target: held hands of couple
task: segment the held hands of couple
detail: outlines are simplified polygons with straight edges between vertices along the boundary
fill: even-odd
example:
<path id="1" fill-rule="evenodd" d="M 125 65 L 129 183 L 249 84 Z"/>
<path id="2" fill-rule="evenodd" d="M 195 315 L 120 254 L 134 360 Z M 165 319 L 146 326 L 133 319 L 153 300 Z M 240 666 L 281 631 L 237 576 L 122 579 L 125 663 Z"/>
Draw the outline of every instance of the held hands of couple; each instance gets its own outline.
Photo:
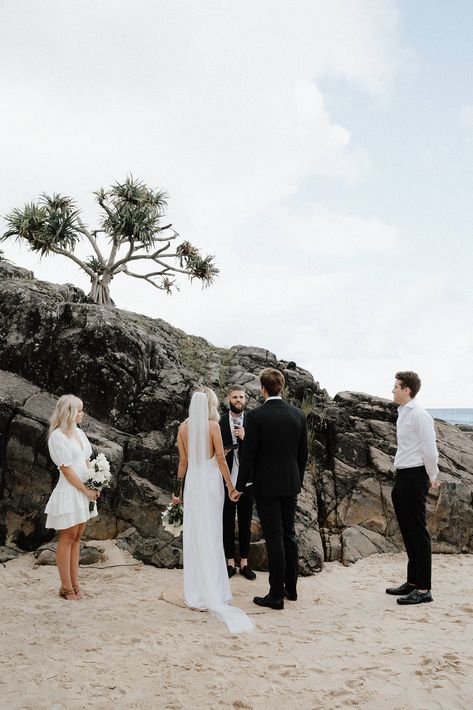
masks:
<path id="1" fill-rule="evenodd" d="M 441 482 L 437 479 L 433 480 L 430 480 L 429 485 L 430 488 L 433 489 L 437 489 L 441 486 Z"/>
<path id="2" fill-rule="evenodd" d="M 229 493 L 229 497 L 232 502 L 238 502 L 241 496 L 241 494 L 236 488 L 232 488 L 234 489 L 230 492 Z"/>

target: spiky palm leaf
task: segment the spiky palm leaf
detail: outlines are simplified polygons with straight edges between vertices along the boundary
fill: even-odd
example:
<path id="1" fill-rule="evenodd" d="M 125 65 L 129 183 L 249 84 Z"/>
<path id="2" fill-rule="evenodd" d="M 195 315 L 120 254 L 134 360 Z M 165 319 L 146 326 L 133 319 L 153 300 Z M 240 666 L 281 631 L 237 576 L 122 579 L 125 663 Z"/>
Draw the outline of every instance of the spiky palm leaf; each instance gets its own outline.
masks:
<path id="1" fill-rule="evenodd" d="M 213 264 L 214 256 L 210 255 L 203 257 L 199 255 L 188 259 L 186 267 L 187 267 L 191 280 L 197 278 L 202 281 L 203 287 L 209 286 L 213 283 L 219 272 L 219 269 Z"/>
<path id="2" fill-rule="evenodd" d="M 123 183 L 117 183 L 106 192 L 102 190 L 96 193 L 99 203 L 106 208 L 106 215 L 102 223 L 103 229 L 107 232 L 114 243 L 119 244 L 125 241 L 131 241 L 142 244 L 145 249 L 149 249 L 153 246 L 160 231 L 160 222 L 165 213 L 167 202 L 165 192 L 148 188 L 143 182 L 136 180 L 130 175 Z"/>
<path id="3" fill-rule="evenodd" d="M 30 250 L 39 252 L 42 256 L 49 253 L 54 246 L 65 250 L 73 251 L 80 236 L 78 232 L 78 220 L 79 210 L 73 210 L 74 203 L 71 198 L 63 197 L 59 195 L 48 196 L 43 194 L 37 203 L 26 203 L 23 209 L 19 208 L 14 209 L 5 219 L 9 227 L 0 239 L 4 240 L 12 236 L 19 240 L 23 239 L 28 242 Z"/>
<path id="4" fill-rule="evenodd" d="M 104 265 L 94 256 L 91 256 L 84 260 L 84 263 L 93 271 L 98 275 L 102 275 L 104 273 L 105 269 Z"/>

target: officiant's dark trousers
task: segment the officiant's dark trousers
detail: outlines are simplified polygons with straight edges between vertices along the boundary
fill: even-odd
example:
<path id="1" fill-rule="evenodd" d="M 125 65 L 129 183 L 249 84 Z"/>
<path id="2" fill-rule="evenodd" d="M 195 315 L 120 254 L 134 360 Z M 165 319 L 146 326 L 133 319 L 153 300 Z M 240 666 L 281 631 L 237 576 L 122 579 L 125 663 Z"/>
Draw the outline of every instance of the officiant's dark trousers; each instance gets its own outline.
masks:
<path id="1" fill-rule="evenodd" d="M 407 582 L 414 585 L 419 589 L 431 589 L 431 539 L 426 524 L 426 503 L 429 486 L 429 478 L 424 466 L 403 469 L 397 469 L 395 483 L 392 492 L 392 501 L 408 557 L 407 574 Z"/>
<path id="2" fill-rule="evenodd" d="M 297 496 L 275 497 L 268 497 L 259 496 L 255 497 L 258 514 L 265 539 L 268 557 L 269 579 L 270 590 L 269 595 L 274 598 L 282 599 L 284 595 L 284 584 L 289 594 L 294 594 L 296 590 L 298 571 L 298 548 L 294 525 Z"/>
<path id="3" fill-rule="evenodd" d="M 253 506 L 253 501 L 252 486 L 247 486 L 239 501 L 236 503 L 230 500 L 228 496 L 228 491 L 225 485 L 225 497 L 223 511 L 223 539 L 226 559 L 234 559 L 235 555 L 235 518 L 237 515 L 238 521 L 238 533 L 239 551 L 240 559 L 247 559 L 249 554 L 251 535 L 251 525 Z"/>

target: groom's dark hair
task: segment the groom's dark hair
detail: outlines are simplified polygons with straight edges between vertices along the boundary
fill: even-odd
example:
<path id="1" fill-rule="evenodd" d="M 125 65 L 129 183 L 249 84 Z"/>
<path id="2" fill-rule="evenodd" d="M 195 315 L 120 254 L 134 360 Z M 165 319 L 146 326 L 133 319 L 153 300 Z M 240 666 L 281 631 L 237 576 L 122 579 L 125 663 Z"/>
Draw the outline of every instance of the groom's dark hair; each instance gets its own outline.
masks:
<path id="1" fill-rule="evenodd" d="M 273 368 L 264 368 L 260 374 L 260 380 L 261 384 L 267 391 L 269 396 L 276 396 L 280 395 L 284 388 L 285 384 L 285 379 L 283 375 L 280 371 Z"/>
<path id="2" fill-rule="evenodd" d="M 421 387 L 421 381 L 418 374 L 412 371 L 402 371 L 396 373 L 395 377 L 400 383 L 403 390 L 407 387 L 410 389 L 411 399 L 415 398 Z"/>

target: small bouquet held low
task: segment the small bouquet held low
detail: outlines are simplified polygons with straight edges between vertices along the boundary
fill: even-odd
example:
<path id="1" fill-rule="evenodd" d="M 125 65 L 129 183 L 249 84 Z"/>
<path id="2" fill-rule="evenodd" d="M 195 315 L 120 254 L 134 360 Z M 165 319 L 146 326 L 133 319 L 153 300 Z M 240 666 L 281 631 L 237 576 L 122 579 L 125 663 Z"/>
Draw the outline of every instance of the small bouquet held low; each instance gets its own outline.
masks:
<path id="1" fill-rule="evenodd" d="M 103 453 L 99 453 L 97 457 L 92 462 L 92 469 L 93 473 L 84 481 L 85 486 L 91 489 L 99 491 L 110 486 L 112 478 L 110 471 L 110 466 L 109 462 Z M 94 501 L 90 501 L 89 506 L 89 512 L 93 511 L 95 503 Z"/>
<path id="2" fill-rule="evenodd" d="M 178 537 L 181 533 L 183 529 L 183 507 L 181 503 L 171 503 L 162 514 L 162 523 L 164 530 L 171 533 L 174 537 Z"/>

